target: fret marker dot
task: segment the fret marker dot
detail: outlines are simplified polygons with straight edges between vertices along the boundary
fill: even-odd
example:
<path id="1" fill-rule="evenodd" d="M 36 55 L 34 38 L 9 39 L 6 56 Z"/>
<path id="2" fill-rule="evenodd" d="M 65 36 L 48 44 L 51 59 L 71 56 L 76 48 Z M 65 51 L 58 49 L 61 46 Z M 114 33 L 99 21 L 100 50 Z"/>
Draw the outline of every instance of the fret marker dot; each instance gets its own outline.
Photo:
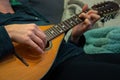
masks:
<path id="1" fill-rule="evenodd" d="M 61 34 L 63 31 L 64 30 L 60 30 Z"/>
<path id="2" fill-rule="evenodd" d="M 52 35 L 54 32 L 55 31 L 51 31 Z"/>
<path id="3" fill-rule="evenodd" d="M 74 21 L 70 21 L 71 25 L 73 22 Z"/>
<path id="4" fill-rule="evenodd" d="M 66 26 L 62 25 L 63 28 Z"/>

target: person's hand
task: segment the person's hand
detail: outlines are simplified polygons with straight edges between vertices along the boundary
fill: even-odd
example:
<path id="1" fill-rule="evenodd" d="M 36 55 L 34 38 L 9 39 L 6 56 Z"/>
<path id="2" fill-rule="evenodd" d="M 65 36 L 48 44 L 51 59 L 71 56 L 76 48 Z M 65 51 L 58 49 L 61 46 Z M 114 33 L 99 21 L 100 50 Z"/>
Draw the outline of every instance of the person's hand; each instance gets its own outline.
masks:
<path id="1" fill-rule="evenodd" d="M 99 12 L 92 10 L 90 10 L 86 13 L 84 13 L 84 10 L 85 12 L 88 8 L 88 5 L 84 5 L 83 9 L 83 14 L 82 12 L 79 16 L 80 18 L 84 18 L 85 20 L 81 23 L 76 26 L 72 29 L 71 38 L 72 41 L 76 43 L 77 43 L 80 37 L 80 35 L 84 34 L 83 33 L 91 28 L 98 19 L 99 21 L 100 16 L 96 14 Z"/>
<path id="2" fill-rule="evenodd" d="M 47 43 L 46 36 L 42 30 L 40 30 L 36 24 L 11 24 L 13 25 L 9 25 L 5 26 L 6 32 L 7 30 L 9 37 L 10 35 L 11 40 L 16 42 L 19 43 L 25 44 L 30 46 L 31 47 L 35 49 L 41 53 L 44 53 L 44 50 Z"/>

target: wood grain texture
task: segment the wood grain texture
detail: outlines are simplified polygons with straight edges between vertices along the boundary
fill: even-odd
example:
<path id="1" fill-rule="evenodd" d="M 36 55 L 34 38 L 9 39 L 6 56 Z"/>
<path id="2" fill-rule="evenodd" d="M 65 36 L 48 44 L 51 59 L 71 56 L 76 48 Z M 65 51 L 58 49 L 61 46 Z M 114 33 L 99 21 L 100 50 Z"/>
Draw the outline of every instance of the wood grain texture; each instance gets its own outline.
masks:
<path id="1" fill-rule="evenodd" d="M 31 48 L 25 45 L 19 44 L 14 43 L 15 48 L 17 53 L 19 53 L 29 64 L 28 68 L 27 66 L 26 66 L 18 59 L 13 55 L 9 56 L 10 57 L 5 60 L 1 62 L 0 63 L 0 80 L 11 80 L 9 79 L 14 80 L 38 80 L 42 78 L 48 71 L 53 63 L 55 58 L 57 54 L 57 52 L 59 48 L 59 46 L 64 36 L 64 34 L 63 34 L 61 35 L 60 36 L 56 38 L 51 41 L 51 46 L 49 46 L 48 50 L 46 50 L 44 54 L 39 54 L 41 53 L 37 52 Z M 51 27 L 52 26 L 42 26 L 44 27 L 39 27 L 43 30 L 45 30 Z"/>

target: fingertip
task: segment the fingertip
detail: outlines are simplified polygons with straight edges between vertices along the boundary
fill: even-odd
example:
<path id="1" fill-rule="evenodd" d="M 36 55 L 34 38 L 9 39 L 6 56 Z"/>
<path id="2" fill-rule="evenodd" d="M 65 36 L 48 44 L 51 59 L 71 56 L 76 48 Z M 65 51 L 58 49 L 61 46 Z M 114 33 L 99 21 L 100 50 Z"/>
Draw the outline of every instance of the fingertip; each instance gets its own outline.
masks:
<path id="1" fill-rule="evenodd" d="M 88 5 L 86 4 L 85 4 L 82 9 L 83 12 L 87 10 L 88 9 Z"/>

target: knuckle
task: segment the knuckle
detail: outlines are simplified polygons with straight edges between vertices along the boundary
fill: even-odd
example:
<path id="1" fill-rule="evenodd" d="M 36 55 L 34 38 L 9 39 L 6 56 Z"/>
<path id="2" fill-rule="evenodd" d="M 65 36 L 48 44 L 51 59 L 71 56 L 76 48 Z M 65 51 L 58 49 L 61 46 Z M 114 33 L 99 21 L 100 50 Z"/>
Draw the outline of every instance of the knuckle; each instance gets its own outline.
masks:
<path id="1" fill-rule="evenodd" d="M 30 36 L 28 37 L 32 36 L 33 32 L 32 31 L 28 31 L 26 35 L 27 37 Z"/>
<path id="2" fill-rule="evenodd" d="M 89 19 L 86 19 L 85 22 L 86 25 L 91 25 L 91 23 Z"/>
<path id="3" fill-rule="evenodd" d="M 31 26 L 30 29 L 30 31 L 33 31 L 37 28 L 35 26 Z"/>
<path id="4" fill-rule="evenodd" d="M 43 39 L 45 39 L 46 41 L 47 36 L 45 35 L 43 35 Z"/>
<path id="5" fill-rule="evenodd" d="M 38 26 L 36 24 L 32 23 L 30 24 L 33 26 Z"/>
<path id="6" fill-rule="evenodd" d="M 42 40 L 39 40 L 39 45 L 42 45 Z"/>
<path id="7" fill-rule="evenodd" d="M 29 30 L 34 31 L 36 30 L 37 26 L 36 24 L 31 24 L 29 28 Z"/>
<path id="8" fill-rule="evenodd" d="M 29 44 L 30 40 L 30 38 L 28 37 L 24 37 L 23 39 L 26 44 Z"/>
<path id="9" fill-rule="evenodd" d="M 81 16 L 85 16 L 85 13 L 81 13 Z"/>

